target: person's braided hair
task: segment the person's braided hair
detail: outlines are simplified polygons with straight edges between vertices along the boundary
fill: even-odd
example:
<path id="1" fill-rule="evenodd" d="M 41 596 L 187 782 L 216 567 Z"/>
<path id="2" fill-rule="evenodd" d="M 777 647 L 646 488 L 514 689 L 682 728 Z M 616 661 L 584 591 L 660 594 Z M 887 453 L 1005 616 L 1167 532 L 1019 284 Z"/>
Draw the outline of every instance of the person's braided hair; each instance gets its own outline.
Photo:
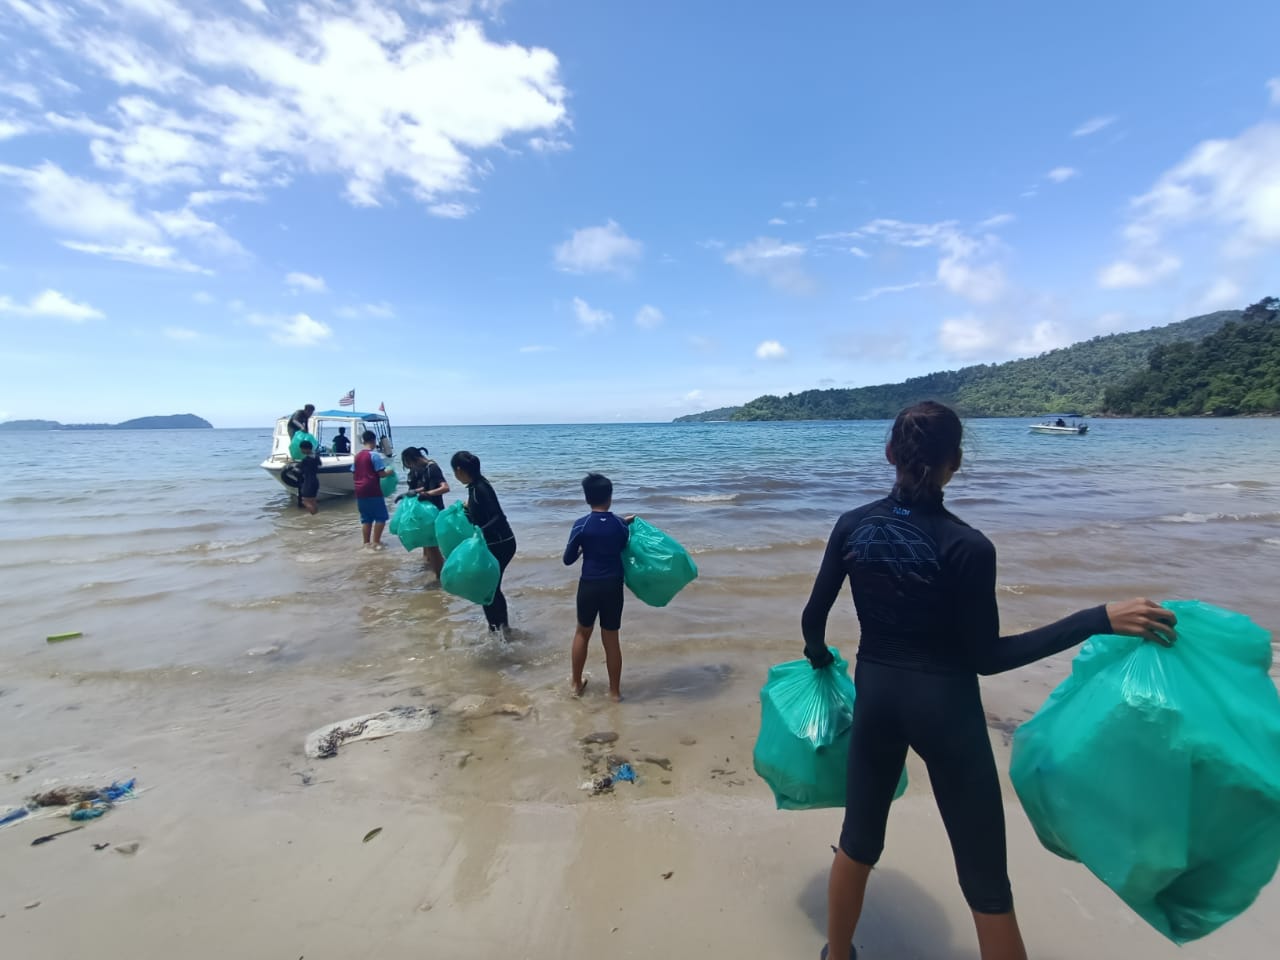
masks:
<path id="1" fill-rule="evenodd" d="M 890 435 L 889 448 L 894 463 L 898 470 L 898 492 L 906 501 L 917 501 L 937 498 L 941 491 L 940 476 L 948 468 L 955 468 L 959 461 L 963 430 L 959 417 L 947 406 L 932 400 L 920 402 L 901 411 L 896 418 Z"/>

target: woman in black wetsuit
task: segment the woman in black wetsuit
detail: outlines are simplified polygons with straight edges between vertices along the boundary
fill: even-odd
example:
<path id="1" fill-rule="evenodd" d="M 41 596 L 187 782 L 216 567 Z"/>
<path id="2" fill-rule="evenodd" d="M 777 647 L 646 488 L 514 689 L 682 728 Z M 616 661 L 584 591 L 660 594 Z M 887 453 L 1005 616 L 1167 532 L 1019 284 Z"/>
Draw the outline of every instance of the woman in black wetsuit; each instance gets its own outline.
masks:
<path id="1" fill-rule="evenodd" d="M 482 474 L 480 459 L 469 451 L 457 451 L 451 459 L 451 466 L 458 480 L 467 487 L 468 495 L 465 507 L 468 518 L 481 529 L 490 551 L 498 561 L 502 573 L 516 553 L 516 540 L 492 486 Z M 490 630 L 506 630 L 509 626 L 507 604 L 501 589 L 501 576 L 493 601 L 483 608 Z"/>
<path id="2" fill-rule="evenodd" d="M 847 577 L 861 626 L 855 677 L 857 699 L 851 732 L 845 817 L 828 887 L 828 942 L 832 957 L 850 956 L 868 878 L 882 851 L 889 808 L 909 746 L 927 763 L 932 789 L 951 842 L 961 888 L 974 916 L 982 960 L 1025 960 L 1026 954 L 1015 917 L 1007 867 L 1003 804 L 976 676 L 1013 669 L 1067 649 L 1095 634 L 1117 634 L 1173 643 L 1175 616 L 1146 598 L 1081 610 L 1055 623 L 1018 635 L 1001 637 L 995 596 L 996 556 L 991 541 L 943 508 L 943 489 L 960 466 L 962 426 L 954 411 L 930 400 L 901 411 L 894 424 L 885 455 L 898 472 L 891 496 L 845 513 L 835 525 L 802 620 L 806 656 L 817 670 L 833 662 L 825 641 L 826 621 Z"/>

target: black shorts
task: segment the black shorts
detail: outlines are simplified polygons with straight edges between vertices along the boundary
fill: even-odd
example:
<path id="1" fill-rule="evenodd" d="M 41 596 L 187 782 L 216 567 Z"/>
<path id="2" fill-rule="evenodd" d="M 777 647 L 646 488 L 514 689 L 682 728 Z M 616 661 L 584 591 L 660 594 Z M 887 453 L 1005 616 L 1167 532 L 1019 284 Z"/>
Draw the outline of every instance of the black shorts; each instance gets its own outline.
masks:
<path id="1" fill-rule="evenodd" d="M 299 494 L 302 499 L 313 499 L 318 497 L 319 489 L 319 482 L 317 478 L 310 480 L 302 480 L 299 489 Z"/>
<path id="2" fill-rule="evenodd" d="M 577 595 L 577 618 L 579 626 L 594 627 L 598 615 L 602 630 L 619 631 L 624 602 L 623 580 L 618 578 L 605 580 L 580 580 Z"/>

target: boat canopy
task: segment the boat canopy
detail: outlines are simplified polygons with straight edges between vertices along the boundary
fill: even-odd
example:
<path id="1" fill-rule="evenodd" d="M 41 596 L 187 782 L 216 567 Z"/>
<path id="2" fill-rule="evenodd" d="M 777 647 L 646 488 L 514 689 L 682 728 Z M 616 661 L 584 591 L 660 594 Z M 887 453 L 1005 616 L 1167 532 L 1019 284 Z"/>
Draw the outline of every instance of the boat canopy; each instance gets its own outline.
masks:
<path id="1" fill-rule="evenodd" d="M 314 413 L 313 418 L 357 419 L 367 422 L 389 422 L 388 417 L 381 413 L 363 413 L 347 410 L 330 410 Z"/>
<path id="2" fill-rule="evenodd" d="M 1079 419 L 1083 419 L 1083 415 L 1078 413 L 1049 413 L 1041 415 L 1046 418 L 1058 418 Z"/>

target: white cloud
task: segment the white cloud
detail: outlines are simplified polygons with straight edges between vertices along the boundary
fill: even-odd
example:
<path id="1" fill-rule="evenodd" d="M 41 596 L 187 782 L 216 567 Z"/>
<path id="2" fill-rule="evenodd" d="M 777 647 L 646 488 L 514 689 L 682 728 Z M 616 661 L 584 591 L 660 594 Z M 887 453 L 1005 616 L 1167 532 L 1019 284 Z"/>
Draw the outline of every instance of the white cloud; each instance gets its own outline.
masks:
<path id="1" fill-rule="evenodd" d="M 464 218 L 469 214 L 470 210 L 466 205 L 458 202 L 444 202 L 432 204 L 428 208 L 428 212 L 437 217 L 448 219 L 460 219 Z"/>
<path id="2" fill-rule="evenodd" d="M 158 240 L 161 229 L 135 209 L 131 199 L 119 189 L 105 186 L 68 174 L 58 166 L 47 161 L 32 169 L 0 165 L 0 179 L 14 182 L 27 191 L 27 205 L 34 215 L 45 224 L 58 230 L 86 237 L 124 237 L 135 240 Z"/>
<path id="3" fill-rule="evenodd" d="M 1267 85 L 1270 95 L 1271 102 L 1274 104 L 1280 104 L 1280 77 L 1276 77 L 1268 81 Z"/>
<path id="4" fill-rule="evenodd" d="M 760 343 L 755 350 L 755 354 L 758 359 L 771 360 L 784 359 L 788 354 L 787 350 L 778 340 L 767 340 Z"/>
<path id="5" fill-rule="evenodd" d="M 529 147 L 536 152 L 547 154 L 565 152 L 572 150 L 572 145 L 564 139 L 556 138 L 533 137 L 528 140 Z"/>
<path id="6" fill-rule="evenodd" d="M 279 344 L 289 346 L 314 346 L 332 337 L 332 329 L 326 324 L 311 317 L 305 313 L 298 313 L 291 316 L 283 317 L 255 314 L 248 317 L 249 322 L 257 326 L 269 328 L 271 339 Z"/>
<path id="7" fill-rule="evenodd" d="M 848 248 L 848 252 L 852 255 L 858 258 L 867 258 L 870 256 L 863 248 L 856 246 L 852 246 Z"/>
<path id="8" fill-rule="evenodd" d="M 1148 258 L 1143 261 L 1119 260 L 1109 265 L 1100 272 L 1098 279 L 1099 286 L 1105 289 L 1117 289 L 1146 287 L 1177 272 L 1182 265 L 1178 257 L 1166 254 Z"/>
<path id="9" fill-rule="evenodd" d="M 775 238 L 761 237 L 743 246 L 729 251 L 724 257 L 724 261 L 747 275 L 763 277 L 778 289 L 795 294 L 809 294 L 815 289 L 815 281 L 800 265 L 806 253 L 806 246 L 796 243 L 784 243 Z"/>
<path id="10" fill-rule="evenodd" d="M 1073 168 L 1065 166 L 1061 166 L 1051 169 L 1045 176 L 1054 183 L 1060 184 L 1079 176 L 1079 171 Z"/>
<path id="11" fill-rule="evenodd" d="M 642 243 L 628 236 L 615 221 L 609 220 L 604 225 L 583 228 L 575 231 L 570 238 L 555 249 L 555 262 L 559 269 L 571 273 L 614 272 L 626 272 L 632 263 L 640 258 L 643 252 Z"/>
<path id="12" fill-rule="evenodd" d="M 5 82 L 0 84 L 0 97 L 4 97 L 19 101 L 31 107 L 38 109 L 42 107 L 43 99 L 37 88 L 33 84 L 22 82 Z"/>
<path id="13" fill-rule="evenodd" d="M 529 354 L 549 352 L 554 351 L 554 347 L 543 345 L 526 345 L 520 347 L 518 351 L 523 354 Z"/>
<path id="14" fill-rule="evenodd" d="M 193 192 L 188 195 L 187 203 L 189 207 L 195 208 L 232 201 L 257 202 L 262 202 L 266 199 L 264 194 L 246 190 L 205 190 Z"/>
<path id="15" fill-rule="evenodd" d="M 1209 312 L 1224 309 L 1243 307 L 1245 303 L 1241 287 L 1231 279 L 1226 277 L 1219 277 L 1213 281 L 1197 303 L 1197 309 Z"/>
<path id="16" fill-rule="evenodd" d="M 1013 223 L 1016 219 L 1015 215 L 1008 213 L 1002 213 L 990 217 L 982 221 L 978 225 L 979 229 L 990 230 L 998 228 Z"/>
<path id="17" fill-rule="evenodd" d="M 572 302 L 576 319 L 583 329 L 589 332 L 593 332 L 603 329 L 613 320 L 612 314 L 606 311 L 593 308 L 585 301 L 576 296 Z"/>
<path id="18" fill-rule="evenodd" d="M 197 215 L 192 208 L 187 207 L 182 209 L 155 213 L 152 219 L 172 238 L 194 240 L 199 246 L 226 257 L 246 256 L 244 248 L 218 225 Z"/>
<path id="19" fill-rule="evenodd" d="M 215 301 L 215 297 L 206 291 L 198 291 L 191 297 L 195 302 L 202 305 L 212 305 Z"/>
<path id="20" fill-rule="evenodd" d="M 993 237 L 975 238 L 961 231 L 954 220 L 924 224 L 877 218 L 859 229 L 863 235 L 880 239 L 889 244 L 909 248 L 935 248 L 941 253 L 936 270 L 936 281 L 953 293 L 976 303 L 988 303 L 998 299 L 1006 292 L 1007 285 L 1003 267 L 996 258 L 1001 248 Z"/>
<path id="21" fill-rule="evenodd" d="M 1071 330 L 1051 320 L 1041 320 L 1027 329 L 1019 318 L 989 319 L 970 314 L 945 318 L 938 331 L 939 346 L 949 355 L 960 358 L 1025 356 L 1038 354 L 1067 345 L 1073 338 Z"/>
<path id="22" fill-rule="evenodd" d="M 322 293 L 327 292 L 327 285 L 322 277 L 301 272 L 289 272 L 285 278 L 285 284 L 296 291 L 315 293 Z"/>
<path id="23" fill-rule="evenodd" d="M 696 242 L 700 248 L 710 250 L 718 250 L 723 249 L 726 245 L 723 241 L 713 238 L 709 238 Z"/>
<path id="24" fill-rule="evenodd" d="M 396 315 L 394 308 L 384 300 L 376 303 L 367 303 L 343 307 L 336 311 L 337 315 L 345 319 L 359 319 L 363 318 L 378 319 L 390 319 Z"/>
<path id="25" fill-rule="evenodd" d="M 636 326 L 646 329 L 653 329 L 659 326 L 663 323 L 665 318 L 661 310 L 651 305 L 643 305 L 637 313 L 635 319 Z"/>
<path id="26" fill-rule="evenodd" d="M 682 399 L 685 404 L 701 404 L 705 402 L 704 392 L 700 389 L 695 389 L 686 393 Z"/>
<path id="27" fill-rule="evenodd" d="M 925 287 L 935 286 L 934 282 L 919 281 L 903 284 L 877 287 L 854 299 L 864 302 L 873 300 L 885 295 L 904 292 Z"/>
<path id="28" fill-rule="evenodd" d="M 797 209 L 802 207 L 812 209 L 818 207 L 818 201 L 816 197 L 810 197 L 804 201 L 787 200 L 783 202 L 782 206 L 787 209 Z"/>
<path id="29" fill-rule="evenodd" d="M 785 225 L 788 223 L 784 218 L 774 217 L 768 220 L 768 224 L 775 226 Z"/>
<path id="30" fill-rule="evenodd" d="M 187 328 L 177 327 L 165 327 L 162 334 L 169 339 L 181 342 L 188 342 L 199 338 L 200 334 L 196 331 Z"/>
<path id="31" fill-rule="evenodd" d="M 1072 133 L 1072 137 L 1084 137 L 1092 135 L 1110 126 L 1117 120 L 1116 116 L 1096 116 L 1079 125 Z"/>
<path id="32" fill-rule="evenodd" d="M 25 305 L 16 302 L 6 296 L 0 296 L 0 314 L 6 313 L 25 317 L 54 318 L 68 320 L 75 323 L 81 323 L 91 320 L 104 318 L 104 313 L 88 304 L 74 301 L 56 290 L 46 289 L 34 297 Z"/>
<path id="33" fill-rule="evenodd" d="M 174 247 L 162 244 L 154 244 L 138 241 L 129 241 L 119 244 L 108 244 L 63 240 L 62 245 L 69 249 L 118 261 L 143 266 L 193 273 L 210 274 L 211 271 L 182 258 Z"/>
<path id="34" fill-rule="evenodd" d="M 9 119 L 0 118 L 0 141 L 17 137 L 29 132 L 30 127 L 21 121 Z"/>

